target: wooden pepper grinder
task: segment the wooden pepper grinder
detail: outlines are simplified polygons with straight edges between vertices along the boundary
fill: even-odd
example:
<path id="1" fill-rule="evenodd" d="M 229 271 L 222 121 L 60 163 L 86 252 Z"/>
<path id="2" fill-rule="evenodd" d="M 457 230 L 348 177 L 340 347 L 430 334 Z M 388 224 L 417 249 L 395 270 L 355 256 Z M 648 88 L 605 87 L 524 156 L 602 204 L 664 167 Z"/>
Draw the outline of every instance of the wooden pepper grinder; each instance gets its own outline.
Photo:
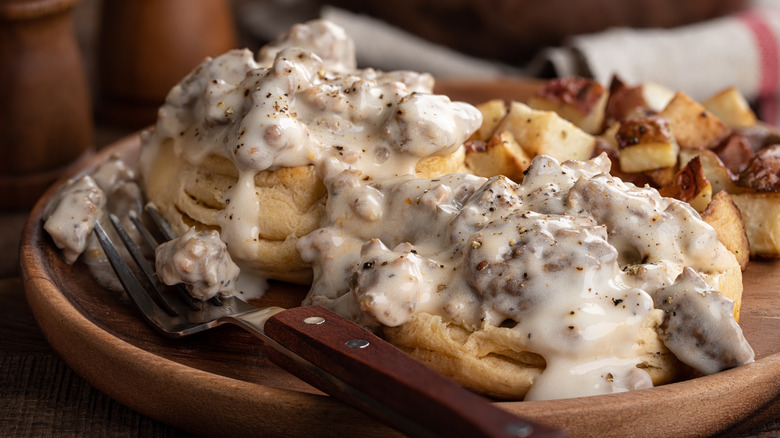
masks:
<path id="1" fill-rule="evenodd" d="M 99 119 L 123 127 L 137 129 L 150 125 L 155 121 L 157 110 L 170 89 L 208 56 L 215 56 L 234 48 L 237 40 L 230 0 L 107 0 L 102 3 L 98 59 L 99 105 L 97 115 Z"/>
<path id="2" fill-rule="evenodd" d="M 0 0 L 0 210 L 25 209 L 31 207 L 46 188 L 69 167 L 91 151 L 94 131 L 89 91 L 81 56 L 73 28 L 72 10 L 79 0 Z"/>

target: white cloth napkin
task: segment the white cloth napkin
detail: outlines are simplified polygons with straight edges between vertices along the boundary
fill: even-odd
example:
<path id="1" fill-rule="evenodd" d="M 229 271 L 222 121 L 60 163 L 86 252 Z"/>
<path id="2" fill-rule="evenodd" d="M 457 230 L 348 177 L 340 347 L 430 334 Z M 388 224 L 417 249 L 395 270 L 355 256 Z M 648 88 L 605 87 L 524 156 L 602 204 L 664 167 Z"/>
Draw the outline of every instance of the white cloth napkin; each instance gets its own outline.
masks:
<path id="1" fill-rule="evenodd" d="M 628 83 L 657 82 L 675 90 L 682 90 L 697 99 L 703 99 L 728 86 L 736 86 L 748 99 L 755 100 L 770 96 L 774 98 L 780 90 L 780 4 L 761 4 L 731 16 L 672 29 L 612 29 L 601 33 L 573 37 L 565 47 L 550 49 L 541 54 L 541 58 L 552 63 L 560 76 L 584 73 L 576 67 L 574 60 L 578 55 L 584 60 L 591 75 L 602 83 L 608 83 L 613 74 L 617 74 Z"/>
<path id="2" fill-rule="evenodd" d="M 780 5 L 772 1 L 771 4 L 758 4 L 743 12 L 731 16 L 672 29 L 612 29 L 601 33 L 574 37 L 565 47 L 550 49 L 541 54 L 541 58 L 553 64 L 560 76 L 588 73 L 594 78 L 606 84 L 615 73 L 629 84 L 656 82 L 674 90 L 682 90 L 696 99 L 704 99 L 729 86 L 734 86 L 758 107 L 759 117 L 772 124 L 779 123 L 778 98 L 780 90 Z M 587 66 L 588 72 L 579 71 L 574 60 L 580 56 Z"/>

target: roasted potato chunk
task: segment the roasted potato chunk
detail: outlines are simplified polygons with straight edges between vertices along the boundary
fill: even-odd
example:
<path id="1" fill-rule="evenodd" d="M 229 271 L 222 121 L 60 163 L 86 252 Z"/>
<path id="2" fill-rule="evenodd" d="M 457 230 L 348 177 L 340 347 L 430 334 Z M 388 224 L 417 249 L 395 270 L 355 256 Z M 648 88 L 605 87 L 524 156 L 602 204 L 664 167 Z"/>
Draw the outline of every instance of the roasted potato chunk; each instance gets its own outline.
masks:
<path id="1" fill-rule="evenodd" d="M 595 138 L 561 117 L 553 111 L 547 111 L 535 110 L 520 102 L 512 102 L 507 115 L 497 127 L 496 132 L 509 131 L 525 152 L 531 157 L 541 154 L 549 155 L 560 161 L 570 160 L 586 160 L 590 158 L 595 147 Z"/>
<path id="2" fill-rule="evenodd" d="M 742 214 L 727 192 L 721 191 L 712 197 L 712 201 L 701 214 L 702 219 L 713 227 L 716 231 L 721 242 L 734 254 L 742 269 L 744 271 L 749 261 L 750 255 L 750 247 L 745 225 Z"/>
<path id="3" fill-rule="evenodd" d="M 739 175 L 737 183 L 738 185 L 751 188 L 765 192 L 776 192 L 780 191 L 780 144 L 767 147 L 761 149 L 753 156 Z"/>
<path id="4" fill-rule="evenodd" d="M 741 212 L 749 243 L 751 257 L 762 258 L 774 258 L 780 256 L 780 191 L 759 191 L 755 188 L 741 186 L 735 183 L 735 179 L 715 153 L 710 150 L 681 150 L 680 157 L 680 163 L 686 163 L 696 155 L 701 159 L 703 172 L 711 184 L 713 193 L 724 191 L 728 193 Z M 757 173 L 763 175 L 765 171 L 765 167 L 759 167 Z"/>
<path id="5" fill-rule="evenodd" d="M 713 150 L 722 161 L 727 169 L 737 176 L 746 166 L 755 153 L 748 139 L 740 133 L 734 132 L 727 137 L 718 147 Z"/>
<path id="6" fill-rule="evenodd" d="M 673 91 L 660 85 L 652 83 L 646 83 L 630 87 L 617 77 L 613 77 L 609 87 L 609 95 L 605 110 L 605 117 L 607 125 L 631 118 L 655 114 L 663 110 L 674 95 Z"/>
<path id="7" fill-rule="evenodd" d="M 483 175 L 498 173 L 510 174 L 524 167 L 526 158 L 516 152 L 521 149 L 529 159 L 538 154 L 548 154 L 560 160 L 590 158 L 596 153 L 606 153 L 612 163 L 611 173 L 628 182 L 657 187 L 662 194 L 686 201 L 709 221 L 727 230 L 723 240 L 737 256 L 743 269 L 748 257 L 780 257 L 780 170 L 780 131 L 759 121 L 742 94 L 733 87 L 724 89 L 701 103 L 682 92 L 676 92 L 657 84 L 647 82 L 631 87 L 615 76 L 606 93 L 588 78 L 567 78 L 550 81 L 542 90 L 529 99 L 529 104 L 512 103 L 494 132 L 509 131 L 519 147 L 505 134 L 492 139 L 492 149 L 485 147 L 471 158 L 471 165 Z M 595 112 L 603 103 L 603 117 Z M 481 135 L 493 128 L 489 121 Z M 484 109 L 483 114 L 501 114 Z M 505 109 L 494 103 L 497 111 Z"/>
<path id="8" fill-rule="evenodd" d="M 696 210 L 700 213 L 706 209 L 712 200 L 712 186 L 705 176 L 703 170 L 700 157 L 696 156 L 674 175 L 671 184 L 661 187 L 658 192 L 663 196 L 672 197 L 687 202 Z"/>
<path id="9" fill-rule="evenodd" d="M 635 173 L 623 172 L 620 168 L 618 153 L 617 149 L 611 145 L 601 137 L 597 137 L 597 144 L 593 154 L 594 157 L 604 153 L 611 163 L 610 174 L 617 177 L 626 182 L 629 182 L 640 187 L 647 185 L 655 185 L 652 179 L 644 173 Z"/>
<path id="10" fill-rule="evenodd" d="M 712 186 L 713 194 L 723 190 L 731 194 L 742 192 L 746 190 L 735 183 L 735 178 L 732 173 L 728 170 L 718 156 L 711 150 L 699 150 L 681 149 L 679 157 L 679 165 L 684 166 L 692 159 L 697 156 L 700 158 L 704 175 Z"/>
<path id="11" fill-rule="evenodd" d="M 611 149 L 617 151 L 618 145 L 616 135 L 620 127 L 620 123 L 614 123 L 608 127 L 607 127 L 601 135 L 597 137 L 600 141 L 602 147 Z"/>
<path id="12" fill-rule="evenodd" d="M 731 194 L 733 201 L 737 206 L 742 214 L 750 247 L 751 255 L 760 258 L 775 258 L 780 257 L 780 192 L 746 192 L 738 194 Z"/>
<path id="13" fill-rule="evenodd" d="M 690 149 L 715 148 L 731 131 L 727 126 L 700 104 L 682 92 L 677 92 L 669 103 L 659 115 L 668 119 L 674 136 L 681 148 Z"/>
<path id="14" fill-rule="evenodd" d="M 581 77 L 569 77 L 567 78 L 549 80 L 544 87 L 528 99 L 528 105 L 532 108 L 539 110 L 555 112 L 589 134 L 597 134 L 603 130 L 605 110 L 608 96 L 608 92 L 601 84 L 594 80 Z"/>
<path id="15" fill-rule="evenodd" d="M 471 136 L 470 140 L 488 141 L 493 135 L 496 128 L 507 113 L 507 106 L 503 99 L 494 99 L 475 106 L 481 112 L 483 119 L 481 127 Z"/>
<path id="16" fill-rule="evenodd" d="M 735 129 L 747 128 L 753 126 L 757 123 L 757 117 L 750 107 L 744 96 L 734 87 L 729 87 L 717 93 L 703 102 L 702 105 L 710 112 L 722 121 L 728 128 Z"/>
<path id="17" fill-rule="evenodd" d="M 746 143 L 752 151 L 756 152 L 762 148 L 775 144 L 780 143 L 780 130 L 763 122 L 758 121 L 754 126 L 735 130 L 739 135 L 745 139 Z"/>
<path id="18" fill-rule="evenodd" d="M 667 167 L 643 172 L 641 173 L 651 180 L 651 186 L 658 187 L 663 187 L 672 184 L 677 170 L 676 166 Z"/>
<path id="19" fill-rule="evenodd" d="M 621 170 L 625 172 L 639 172 L 674 166 L 677 162 L 679 148 L 670 131 L 668 120 L 657 116 L 648 116 L 629 119 L 621 123 L 615 135 L 618 147 Z"/>
<path id="20" fill-rule="evenodd" d="M 522 181 L 524 170 L 529 166 L 532 159 L 520 146 L 509 131 L 505 131 L 495 134 L 488 143 L 473 142 L 467 143 L 465 165 L 473 174 L 489 178 L 496 175 L 503 175 L 515 181 Z"/>

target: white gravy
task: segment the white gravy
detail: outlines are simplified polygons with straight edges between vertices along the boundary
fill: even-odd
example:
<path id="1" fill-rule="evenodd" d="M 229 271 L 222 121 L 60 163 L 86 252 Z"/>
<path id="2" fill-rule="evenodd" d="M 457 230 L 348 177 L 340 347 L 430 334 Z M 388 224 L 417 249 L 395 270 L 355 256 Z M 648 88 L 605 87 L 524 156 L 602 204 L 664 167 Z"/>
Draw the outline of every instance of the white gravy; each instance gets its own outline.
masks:
<path id="1" fill-rule="evenodd" d="M 235 290 L 235 285 L 239 275 L 239 267 L 232 261 L 225 244 L 220 238 L 218 231 L 197 231 L 191 227 L 187 232 L 175 239 L 161 244 L 156 248 L 155 267 L 157 275 L 164 284 L 171 285 L 183 283 L 193 297 L 202 300 L 207 300 L 219 294 L 228 294 Z"/>
<path id="2" fill-rule="evenodd" d="M 525 399 L 547 399 L 619 392 L 653 386 L 648 374 L 636 367 L 641 359 L 632 352 L 640 327 L 661 323 L 667 313 L 654 306 L 654 297 L 666 286 L 678 288 L 683 269 L 704 283 L 695 272 L 714 273 L 734 266 L 733 255 L 720 244 L 713 229 L 700 220 L 697 213 L 682 202 L 660 197 L 655 190 L 634 187 L 610 176 L 608 160 L 603 156 L 588 162 L 559 163 L 550 157 L 537 156 L 520 185 L 498 176 L 488 180 L 458 174 L 429 180 L 419 180 L 409 176 L 362 185 L 350 174 L 328 200 L 329 224 L 299 240 L 298 251 L 314 268 L 314 283 L 306 303 L 325 305 L 369 327 L 397 326 L 408 321 L 415 312 L 430 312 L 474 330 L 486 325 L 509 325 L 519 332 L 517 350 L 533 351 L 543 356 L 548 365 Z M 736 324 L 725 324 L 732 302 L 710 291 L 708 302 L 690 306 L 704 330 L 731 334 L 707 338 L 719 354 L 697 355 L 702 346 L 682 329 L 673 330 L 680 344 L 680 360 L 692 354 L 707 365 L 690 364 L 700 371 L 712 372 L 752 360 L 752 353 Z M 701 310 L 717 295 L 722 311 L 716 319 Z M 362 214 L 361 203 L 371 204 L 371 215 Z"/>
<path id="3" fill-rule="evenodd" d="M 259 204 L 255 195 L 254 176 L 261 171 L 313 164 L 327 185 L 344 171 L 357 172 L 365 179 L 380 179 L 413 173 L 418 160 L 428 155 L 452 153 L 481 125 L 481 114 L 473 106 L 450 101 L 447 97 L 430 94 L 434 82 L 430 75 L 404 71 L 384 73 L 372 69 L 356 70 L 352 43 L 341 29 L 326 21 L 316 21 L 306 25 L 295 26 L 290 32 L 262 50 L 257 62 L 249 50 L 235 50 L 206 61 L 172 89 L 159 112 L 157 125 L 151 136 L 144 139 L 140 168 L 142 174 L 148 173 L 162 143 L 172 141 L 177 155 L 195 164 L 211 154 L 232 160 L 239 172 L 238 181 L 225 195 L 227 206 L 219 215 L 221 234 L 235 260 L 251 260 L 253 256 L 252 238 L 259 233 L 258 225 L 242 218 L 258 217 Z"/>

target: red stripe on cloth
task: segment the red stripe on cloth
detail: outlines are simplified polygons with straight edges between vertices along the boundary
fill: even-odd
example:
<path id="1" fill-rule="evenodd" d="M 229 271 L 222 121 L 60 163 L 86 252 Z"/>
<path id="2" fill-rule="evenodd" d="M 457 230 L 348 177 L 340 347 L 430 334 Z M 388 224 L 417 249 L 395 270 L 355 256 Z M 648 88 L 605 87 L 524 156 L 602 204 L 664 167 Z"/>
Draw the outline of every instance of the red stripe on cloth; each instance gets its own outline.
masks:
<path id="1" fill-rule="evenodd" d="M 775 126 L 780 126 L 780 119 L 779 121 L 780 114 L 778 114 L 778 96 L 765 96 L 758 100 L 757 107 L 760 119 L 765 122 Z"/>
<path id="2" fill-rule="evenodd" d="M 760 95 L 774 94 L 777 93 L 778 83 L 780 83 L 780 58 L 777 40 L 772 30 L 764 17 L 756 12 L 749 12 L 740 15 L 742 20 L 752 32 L 759 52 L 761 68 L 759 80 L 759 87 L 758 91 Z"/>
<path id="3" fill-rule="evenodd" d="M 751 32 L 754 38 L 760 59 L 760 65 L 757 102 L 759 117 L 768 123 L 775 125 L 780 124 L 778 109 L 778 86 L 780 82 L 780 50 L 777 39 L 765 16 L 755 11 L 739 14 L 741 19 Z"/>

